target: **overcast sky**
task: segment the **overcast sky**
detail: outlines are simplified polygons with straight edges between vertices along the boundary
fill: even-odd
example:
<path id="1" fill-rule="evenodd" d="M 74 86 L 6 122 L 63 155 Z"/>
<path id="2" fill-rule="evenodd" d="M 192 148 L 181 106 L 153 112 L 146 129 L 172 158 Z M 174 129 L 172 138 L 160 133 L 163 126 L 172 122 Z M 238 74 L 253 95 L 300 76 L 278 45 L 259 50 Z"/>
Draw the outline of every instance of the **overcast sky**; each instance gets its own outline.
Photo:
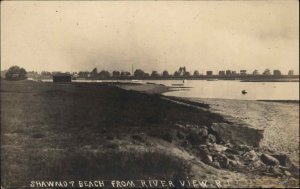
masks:
<path id="1" fill-rule="evenodd" d="M 62 2 L 54 1 L 25 1 L 1 2 L 1 71 L 13 65 L 18 65 L 28 70 L 68 71 L 91 70 L 96 67 L 100 70 L 104 69 L 109 71 L 118 70 L 124 70 L 131 71 L 131 64 L 148 72 L 155 70 L 161 72 L 166 69 L 173 72 L 181 66 L 186 66 L 188 71 L 200 70 L 199 71 L 228 69 L 235 70 L 246 69 L 250 72 L 257 68 L 261 73 L 265 68 L 274 69 L 281 69 L 284 73 L 293 68 L 298 74 L 299 64 L 299 1 L 283 1 L 198 1 L 194 2 L 186 1 L 158 2 L 132 1 L 126 2 L 66 1 Z"/>

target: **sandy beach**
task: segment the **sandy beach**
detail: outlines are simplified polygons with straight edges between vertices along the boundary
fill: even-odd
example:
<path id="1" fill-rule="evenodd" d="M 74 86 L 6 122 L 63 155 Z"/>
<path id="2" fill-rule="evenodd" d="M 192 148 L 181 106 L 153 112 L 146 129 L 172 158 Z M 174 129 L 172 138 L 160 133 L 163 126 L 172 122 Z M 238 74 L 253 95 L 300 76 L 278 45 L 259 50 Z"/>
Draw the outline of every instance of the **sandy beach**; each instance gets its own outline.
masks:
<path id="1" fill-rule="evenodd" d="M 7 187 L 15 187 L 28 186 L 31 180 L 46 180 L 115 179 L 195 179 L 206 180 L 210 183 L 209 187 L 217 187 L 215 180 L 220 180 L 223 187 L 297 187 L 300 183 L 295 179 L 299 174 L 293 165 L 288 164 L 289 160 L 281 161 L 285 154 L 278 156 L 280 148 L 274 149 L 272 153 L 261 147 L 260 142 L 264 145 L 263 137 L 269 139 L 273 136 L 263 136 L 262 128 L 253 128 L 230 114 L 215 108 L 216 104 L 208 101 L 189 100 L 171 97 L 167 97 L 157 94 L 169 90 L 163 86 L 151 84 L 145 85 L 128 85 L 124 87 L 109 83 L 72 83 L 66 84 L 42 83 L 31 81 L 19 81 L 13 82 L 1 81 L 1 151 L 2 155 L 1 168 L 2 186 Z M 281 160 L 269 158 L 268 153 Z M 268 145 L 273 140 L 266 140 Z M 229 109 L 224 103 L 224 109 Z M 230 103 L 239 106 L 236 102 Z M 248 136 L 242 136 L 246 132 Z"/>
<path id="2" fill-rule="evenodd" d="M 192 100 L 198 102 L 206 103 L 210 104 L 212 112 L 220 113 L 225 116 L 230 120 L 234 122 L 238 122 L 247 124 L 251 127 L 264 130 L 264 137 L 260 145 L 261 147 L 279 151 L 289 155 L 294 164 L 299 167 L 299 103 L 292 101 L 275 102 L 269 101 L 270 102 L 259 101 L 237 100 L 211 99 L 199 99 L 193 98 Z"/>

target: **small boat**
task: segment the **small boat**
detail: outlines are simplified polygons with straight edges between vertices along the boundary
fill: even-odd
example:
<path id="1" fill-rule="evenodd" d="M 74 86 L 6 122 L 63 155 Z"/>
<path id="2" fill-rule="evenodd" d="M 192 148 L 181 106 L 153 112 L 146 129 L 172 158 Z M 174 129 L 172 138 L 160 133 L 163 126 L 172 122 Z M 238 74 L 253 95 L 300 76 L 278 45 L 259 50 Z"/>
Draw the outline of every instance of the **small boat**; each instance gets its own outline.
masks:
<path id="1" fill-rule="evenodd" d="M 241 93 L 245 95 L 245 94 L 249 93 L 245 90 L 242 90 Z"/>

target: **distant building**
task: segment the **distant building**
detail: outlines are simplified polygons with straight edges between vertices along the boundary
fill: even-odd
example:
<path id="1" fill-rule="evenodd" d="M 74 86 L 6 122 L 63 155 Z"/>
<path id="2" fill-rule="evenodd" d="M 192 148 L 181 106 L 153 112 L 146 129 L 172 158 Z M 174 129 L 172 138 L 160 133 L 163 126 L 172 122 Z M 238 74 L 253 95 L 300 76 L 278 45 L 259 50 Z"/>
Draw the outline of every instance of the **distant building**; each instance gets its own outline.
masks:
<path id="1" fill-rule="evenodd" d="M 232 71 L 231 74 L 232 75 L 237 75 L 237 72 L 236 71 Z"/>
<path id="2" fill-rule="evenodd" d="M 80 71 L 78 74 L 79 77 L 90 77 L 90 73 L 87 71 Z"/>
<path id="3" fill-rule="evenodd" d="M 72 75 L 63 73 L 59 73 L 54 75 L 53 76 L 53 82 L 71 82 L 71 76 Z"/>
<path id="4" fill-rule="evenodd" d="M 206 71 L 206 75 L 208 76 L 212 76 L 213 75 L 213 71 Z"/>
<path id="5" fill-rule="evenodd" d="M 230 70 L 226 70 L 226 76 L 232 75 L 232 71 Z"/>
<path id="6" fill-rule="evenodd" d="M 71 75 L 74 77 L 79 77 L 79 74 L 77 72 L 73 72 Z"/>
<path id="7" fill-rule="evenodd" d="M 291 75 L 289 76 L 294 75 L 294 70 L 289 70 L 288 73 L 288 75 Z"/>
<path id="8" fill-rule="evenodd" d="M 247 75 L 247 70 L 240 70 L 240 75 Z"/>
<path id="9" fill-rule="evenodd" d="M 273 70 L 273 75 L 281 75 L 281 71 L 279 70 Z"/>
<path id="10" fill-rule="evenodd" d="M 219 76 L 225 76 L 225 71 L 219 71 Z"/>

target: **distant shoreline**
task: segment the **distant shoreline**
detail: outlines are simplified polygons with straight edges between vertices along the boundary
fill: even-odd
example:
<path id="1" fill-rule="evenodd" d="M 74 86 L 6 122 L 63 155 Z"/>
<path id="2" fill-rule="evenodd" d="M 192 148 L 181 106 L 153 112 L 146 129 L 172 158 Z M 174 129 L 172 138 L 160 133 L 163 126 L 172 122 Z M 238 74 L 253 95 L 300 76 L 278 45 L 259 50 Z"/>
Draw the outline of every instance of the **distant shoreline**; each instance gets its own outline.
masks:
<path id="1" fill-rule="evenodd" d="M 124 77 L 126 78 L 118 77 L 98 78 L 94 78 L 84 77 L 74 78 L 73 76 L 72 80 L 207 80 L 212 81 L 210 80 L 214 79 L 214 81 L 223 80 L 230 80 L 244 82 L 299 82 L 299 76 L 297 75 L 296 77 L 296 75 L 292 77 L 290 76 L 282 76 L 260 77 L 250 76 L 236 77 L 230 76 L 226 77 L 220 76 L 209 76 L 189 77 Z"/>
<path id="2" fill-rule="evenodd" d="M 297 80 L 295 79 L 260 79 L 258 80 L 242 80 L 239 82 L 299 82 L 298 78 Z"/>
<path id="3" fill-rule="evenodd" d="M 262 75 L 227 75 L 229 76 L 223 75 L 202 75 L 198 76 L 175 76 L 177 77 L 169 76 L 140 76 L 142 77 L 134 76 L 114 76 L 100 77 L 101 76 L 94 77 L 80 77 L 72 76 L 72 81 L 79 80 L 97 80 L 95 81 L 104 80 L 117 80 L 121 81 L 136 80 L 206 80 L 210 81 L 225 80 L 230 80 L 244 82 L 299 82 L 299 75 L 272 75 L 268 76 Z M 28 77 L 34 80 L 52 80 L 52 76 L 44 77 L 40 76 L 42 77 Z M 1 79 L 5 79 L 3 78 L 1 77 Z"/>
<path id="4" fill-rule="evenodd" d="M 299 105 L 299 100 L 258 100 L 257 101 L 269 102 L 273 102 L 288 103 L 298 103 Z"/>

